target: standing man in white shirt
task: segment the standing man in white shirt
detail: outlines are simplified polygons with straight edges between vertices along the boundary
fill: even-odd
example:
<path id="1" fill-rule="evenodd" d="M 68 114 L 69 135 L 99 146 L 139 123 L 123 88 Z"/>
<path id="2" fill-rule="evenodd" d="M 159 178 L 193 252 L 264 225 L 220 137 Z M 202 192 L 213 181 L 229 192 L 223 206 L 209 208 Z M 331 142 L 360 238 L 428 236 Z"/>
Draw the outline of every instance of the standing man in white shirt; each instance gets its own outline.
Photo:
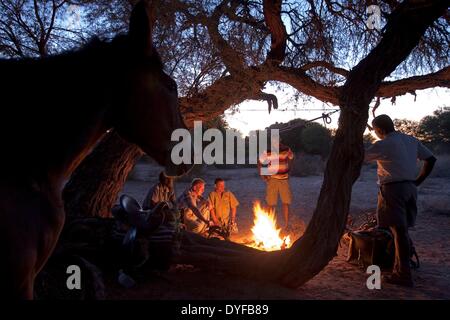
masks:
<path id="1" fill-rule="evenodd" d="M 366 150 L 365 161 L 377 161 L 377 169 L 379 189 L 377 211 L 378 227 L 389 228 L 394 236 L 395 250 L 395 258 L 393 270 L 391 276 L 386 278 L 387 282 L 400 285 L 413 287 L 410 265 L 410 258 L 411 244 L 407 228 L 414 226 L 417 213 L 417 186 L 421 184 L 431 172 L 437 159 L 419 140 L 412 136 L 395 131 L 392 119 L 386 115 L 381 115 L 373 118 L 372 125 L 376 134 L 381 140 L 376 142 Z M 425 161 L 418 175 L 417 173 L 417 159 Z"/>

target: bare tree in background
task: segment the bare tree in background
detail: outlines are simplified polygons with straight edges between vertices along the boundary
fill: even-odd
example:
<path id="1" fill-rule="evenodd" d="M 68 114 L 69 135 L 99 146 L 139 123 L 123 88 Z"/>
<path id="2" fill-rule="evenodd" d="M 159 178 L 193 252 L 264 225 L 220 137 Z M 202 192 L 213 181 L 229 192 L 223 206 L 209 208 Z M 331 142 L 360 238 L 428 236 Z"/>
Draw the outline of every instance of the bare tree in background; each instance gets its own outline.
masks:
<path id="1" fill-rule="evenodd" d="M 80 6 L 93 1 L 83 0 L 0 0 L 0 54 L 9 57 L 43 57 L 73 48 L 85 42 L 89 34 L 81 25 L 81 17 Z"/>

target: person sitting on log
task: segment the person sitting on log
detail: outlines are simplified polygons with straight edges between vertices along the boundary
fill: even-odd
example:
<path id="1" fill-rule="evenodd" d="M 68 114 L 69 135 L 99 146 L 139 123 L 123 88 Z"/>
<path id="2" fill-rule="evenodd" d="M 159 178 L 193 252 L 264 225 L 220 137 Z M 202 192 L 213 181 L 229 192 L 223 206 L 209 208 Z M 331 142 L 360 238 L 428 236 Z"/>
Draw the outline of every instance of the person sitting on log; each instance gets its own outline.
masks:
<path id="1" fill-rule="evenodd" d="M 183 221 L 186 227 L 186 230 L 204 235 L 212 224 L 210 217 L 210 210 L 211 206 L 209 201 L 202 196 L 205 188 L 205 181 L 200 178 L 195 178 L 192 182 L 190 188 L 185 191 L 178 199 L 177 204 L 182 213 Z"/>
<path id="2" fill-rule="evenodd" d="M 173 206 L 175 205 L 176 201 L 175 193 L 173 183 L 173 178 L 166 176 L 163 171 L 159 175 L 159 182 L 151 187 L 149 191 L 143 201 L 142 206 L 143 210 L 153 209 L 158 203 L 163 202 L 167 202 Z"/>
<path id="3" fill-rule="evenodd" d="M 231 191 L 225 190 L 225 181 L 221 178 L 216 178 L 215 181 L 215 190 L 209 194 L 209 200 L 212 206 L 211 213 L 211 218 L 215 225 L 224 228 L 228 229 L 233 233 L 237 233 L 238 231 L 236 220 L 236 209 L 239 204 L 239 202 Z"/>

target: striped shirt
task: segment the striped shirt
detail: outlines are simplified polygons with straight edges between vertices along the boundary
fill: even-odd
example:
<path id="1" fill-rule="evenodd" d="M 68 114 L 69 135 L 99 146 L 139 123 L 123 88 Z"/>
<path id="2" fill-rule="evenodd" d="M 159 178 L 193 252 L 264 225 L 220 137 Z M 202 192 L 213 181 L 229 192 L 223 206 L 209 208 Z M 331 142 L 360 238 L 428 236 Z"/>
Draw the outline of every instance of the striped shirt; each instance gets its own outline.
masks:
<path id="1" fill-rule="evenodd" d="M 289 160 L 292 160 L 294 157 L 292 150 L 288 147 L 280 144 L 279 151 L 278 153 L 273 153 L 269 151 L 265 151 L 259 158 L 260 164 L 267 169 L 266 173 L 261 174 L 263 175 L 269 175 L 273 178 L 278 179 L 287 179 L 289 170 Z"/>

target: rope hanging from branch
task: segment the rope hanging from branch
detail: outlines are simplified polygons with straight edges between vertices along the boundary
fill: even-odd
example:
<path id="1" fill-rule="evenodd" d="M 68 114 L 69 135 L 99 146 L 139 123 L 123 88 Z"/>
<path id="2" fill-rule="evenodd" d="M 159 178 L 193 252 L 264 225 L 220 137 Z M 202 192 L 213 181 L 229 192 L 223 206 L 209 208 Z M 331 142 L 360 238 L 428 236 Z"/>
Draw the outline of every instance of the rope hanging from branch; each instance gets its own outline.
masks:
<path id="1" fill-rule="evenodd" d="M 329 116 L 335 113 L 340 111 L 340 109 L 338 109 L 327 113 L 322 113 L 322 115 L 318 117 L 308 120 L 300 124 L 291 125 L 287 127 L 279 129 L 280 132 L 285 132 L 295 128 L 302 127 L 309 123 L 319 119 L 322 119 L 325 127 L 326 127 L 326 125 L 331 123 L 332 121 L 331 117 Z"/>

